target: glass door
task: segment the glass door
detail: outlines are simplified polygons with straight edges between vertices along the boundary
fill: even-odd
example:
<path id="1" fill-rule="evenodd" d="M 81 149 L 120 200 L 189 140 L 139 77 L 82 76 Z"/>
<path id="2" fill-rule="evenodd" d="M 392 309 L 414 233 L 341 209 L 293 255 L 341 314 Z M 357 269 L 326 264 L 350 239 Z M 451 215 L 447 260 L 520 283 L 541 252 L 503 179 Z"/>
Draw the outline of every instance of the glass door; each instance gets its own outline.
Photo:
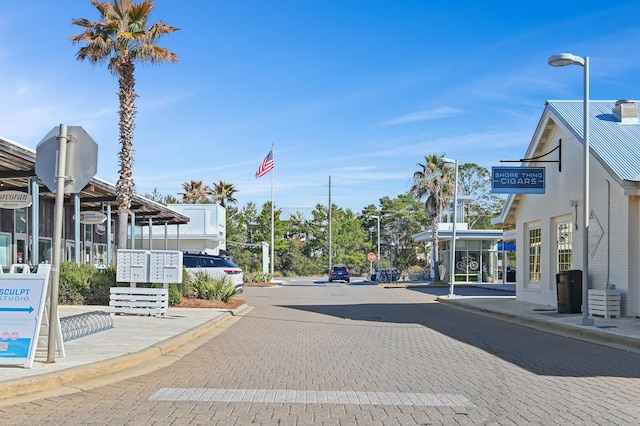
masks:
<path id="1" fill-rule="evenodd" d="M 28 263 L 27 242 L 26 236 L 22 235 L 16 235 L 16 244 L 15 263 L 20 264 L 24 263 Z"/>
<path id="2" fill-rule="evenodd" d="M 14 227 L 16 243 L 13 262 L 17 264 L 29 263 L 29 257 L 27 240 L 28 238 L 28 212 L 27 208 L 19 208 L 15 210 L 15 225 Z"/>

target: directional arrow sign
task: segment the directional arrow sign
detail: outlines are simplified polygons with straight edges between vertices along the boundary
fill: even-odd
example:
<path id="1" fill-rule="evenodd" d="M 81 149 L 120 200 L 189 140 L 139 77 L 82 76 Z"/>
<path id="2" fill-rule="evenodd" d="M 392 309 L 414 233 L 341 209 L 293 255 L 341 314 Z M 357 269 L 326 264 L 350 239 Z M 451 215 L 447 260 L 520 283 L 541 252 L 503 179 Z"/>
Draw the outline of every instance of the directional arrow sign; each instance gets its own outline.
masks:
<path id="1" fill-rule="evenodd" d="M 49 278 L 48 268 L 38 267 L 38 273 L 0 273 L 0 342 L 2 349 L 0 353 L 0 365 L 21 365 L 30 369 L 34 360 L 45 302 L 47 285 Z"/>
<path id="2" fill-rule="evenodd" d="M 0 306 L 0 312 L 26 312 L 30 313 L 34 310 L 31 306 L 27 308 L 1 308 Z"/>

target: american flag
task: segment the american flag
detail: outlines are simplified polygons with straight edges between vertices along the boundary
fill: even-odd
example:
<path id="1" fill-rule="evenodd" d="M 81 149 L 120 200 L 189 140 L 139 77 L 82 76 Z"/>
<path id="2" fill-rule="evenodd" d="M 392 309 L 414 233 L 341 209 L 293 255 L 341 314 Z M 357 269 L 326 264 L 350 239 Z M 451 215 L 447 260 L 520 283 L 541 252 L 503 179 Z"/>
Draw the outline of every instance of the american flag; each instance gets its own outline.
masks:
<path id="1" fill-rule="evenodd" d="M 263 176 L 269 172 L 274 168 L 273 152 L 273 148 L 265 158 L 259 167 L 255 175 L 257 179 Z"/>

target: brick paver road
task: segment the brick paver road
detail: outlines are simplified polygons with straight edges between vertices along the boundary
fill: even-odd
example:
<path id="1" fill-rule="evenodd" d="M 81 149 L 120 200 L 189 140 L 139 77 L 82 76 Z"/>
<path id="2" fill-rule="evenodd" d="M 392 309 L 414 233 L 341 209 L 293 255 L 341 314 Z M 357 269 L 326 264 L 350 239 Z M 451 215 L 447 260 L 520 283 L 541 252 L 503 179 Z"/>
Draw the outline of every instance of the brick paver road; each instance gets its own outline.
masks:
<path id="1" fill-rule="evenodd" d="M 54 424 L 139 425 L 404 425 L 471 424 L 494 425 L 623 425 L 640 423 L 640 355 L 552 335 L 438 304 L 430 294 L 406 289 L 383 289 L 376 286 L 299 282 L 277 288 L 247 288 L 243 297 L 255 308 L 228 329 L 170 366 L 138 377 L 64 396 L 0 408 L 1 424 L 14 425 Z"/>

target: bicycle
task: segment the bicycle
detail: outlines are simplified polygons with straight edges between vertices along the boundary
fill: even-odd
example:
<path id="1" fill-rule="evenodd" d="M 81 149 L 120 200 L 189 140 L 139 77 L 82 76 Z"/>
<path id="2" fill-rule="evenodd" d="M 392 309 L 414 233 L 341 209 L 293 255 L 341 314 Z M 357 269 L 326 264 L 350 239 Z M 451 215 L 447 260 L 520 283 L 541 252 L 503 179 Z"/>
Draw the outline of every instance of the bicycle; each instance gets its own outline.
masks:
<path id="1" fill-rule="evenodd" d="M 380 270 L 380 275 L 379 282 L 387 283 L 396 282 L 398 281 L 399 275 L 398 271 L 392 270 L 382 270 L 381 272 Z"/>
<path id="2" fill-rule="evenodd" d="M 463 271 L 478 271 L 479 267 L 479 263 L 475 260 L 475 258 L 468 256 L 466 256 L 456 263 L 456 270 Z"/>

